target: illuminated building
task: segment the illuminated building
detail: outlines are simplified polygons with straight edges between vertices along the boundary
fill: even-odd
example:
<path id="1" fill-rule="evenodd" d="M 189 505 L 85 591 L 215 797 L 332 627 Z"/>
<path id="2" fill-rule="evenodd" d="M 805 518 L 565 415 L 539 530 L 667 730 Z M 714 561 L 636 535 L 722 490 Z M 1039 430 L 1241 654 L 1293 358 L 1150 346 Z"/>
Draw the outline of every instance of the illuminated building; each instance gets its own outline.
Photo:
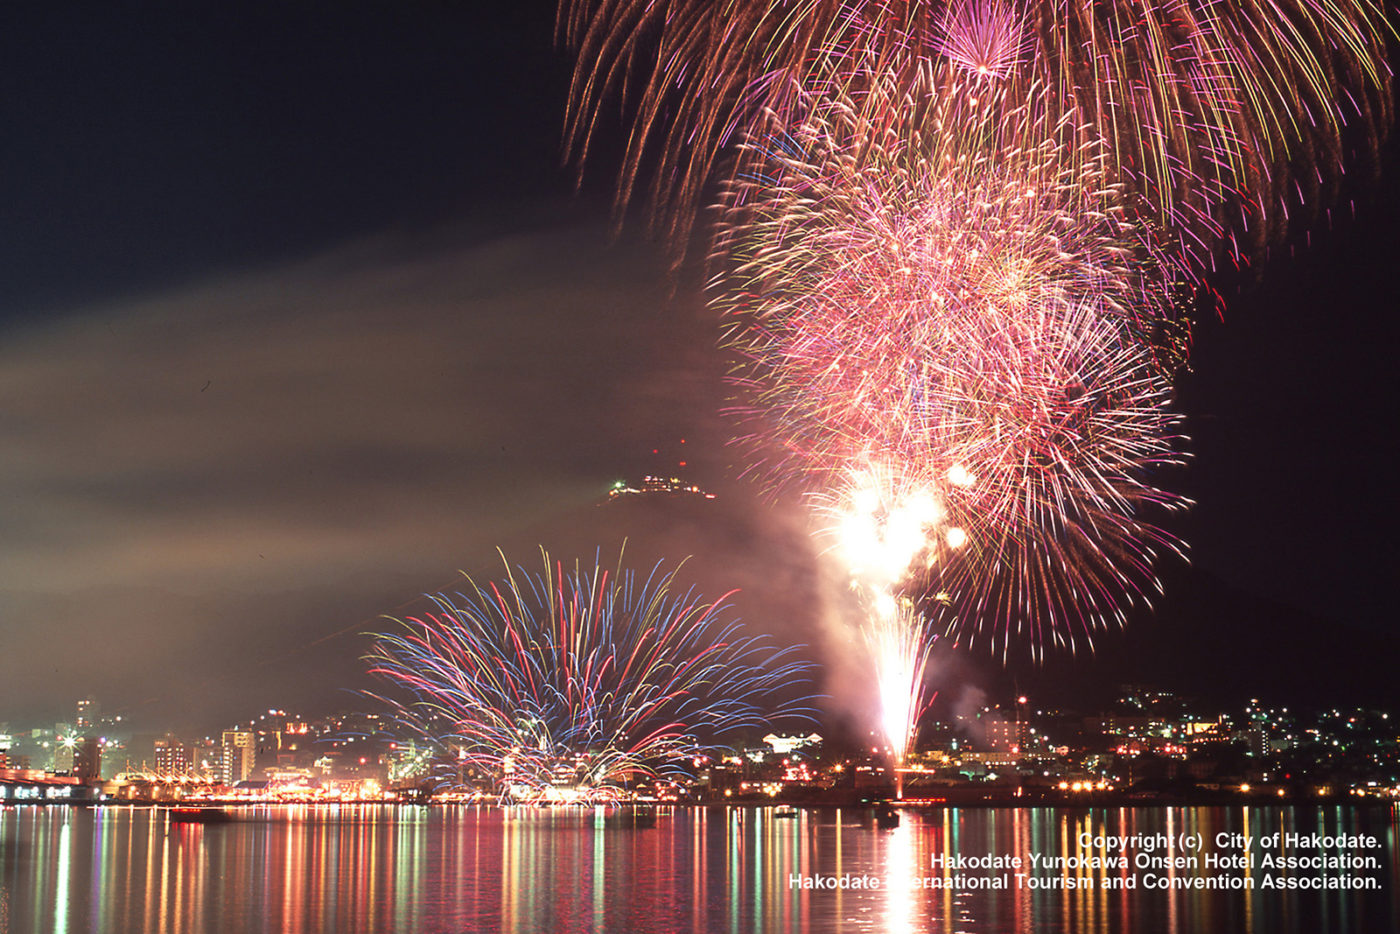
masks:
<path id="1" fill-rule="evenodd" d="M 1276 750 L 1272 747 L 1270 734 L 1264 726 L 1258 725 L 1251 725 L 1248 729 L 1244 730 L 1242 734 L 1250 754 L 1255 757 L 1261 758 Z"/>
<path id="2" fill-rule="evenodd" d="M 987 746 L 993 751 L 1002 752 L 1019 753 L 1025 744 L 1026 728 L 1025 722 L 994 719 L 989 719 L 984 725 Z"/>
<path id="3" fill-rule="evenodd" d="M 100 718 L 101 707 L 92 695 L 82 700 L 78 701 L 76 705 L 76 713 L 75 726 L 78 731 L 84 731 L 92 729 Z"/>
<path id="4" fill-rule="evenodd" d="M 50 770 L 56 773 L 65 774 L 71 774 L 74 766 L 74 751 L 79 741 L 79 736 L 68 731 L 64 731 L 60 736 L 56 737 L 54 742 Z"/>
<path id="5" fill-rule="evenodd" d="M 235 731 L 223 731 L 222 738 L 222 747 L 227 751 L 223 757 L 227 765 L 227 774 L 222 776 L 226 784 L 233 784 L 247 780 L 253 772 L 256 752 L 255 735 L 250 731 Z"/>
<path id="6" fill-rule="evenodd" d="M 237 748 L 220 744 L 214 748 L 210 755 L 210 779 L 224 785 L 234 784 L 235 764 L 240 758 Z"/>
<path id="7" fill-rule="evenodd" d="M 170 734 L 154 741 L 154 771 L 160 778 L 174 778 L 185 777 L 190 774 L 190 760 L 187 747 Z"/>
<path id="8" fill-rule="evenodd" d="M 85 736 L 75 749 L 73 775 L 80 781 L 86 783 L 95 782 L 101 778 L 101 747 L 98 736 Z"/>
<path id="9" fill-rule="evenodd" d="M 1160 718 L 1138 715 L 1105 714 L 1100 716 L 1084 718 L 1084 728 L 1090 732 L 1112 737 L 1140 738 L 1150 735 L 1162 735 L 1166 725 Z"/>
<path id="10" fill-rule="evenodd" d="M 665 477 L 648 475 L 643 477 L 640 484 L 633 485 L 621 480 L 615 482 L 608 492 L 608 500 L 612 501 L 632 497 L 693 497 L 705 499 L 715 499 L 714 494 L 705 491 L 696 485 L 674 477 Z"/>
<path id="11" fill-rule="evenodd" d="M 816 733 L 806 736 L 782 736 L 770 734 L 762 738 L 762 742 L 771 746 L 775 754 L 786 755 L 796 749 L 811 745 L 815 746 L 822 743 L 822 737 Z"/>
<path id="12" fill-rule="evenodd" d="M 681 479 L 681 475 L 689 465 L 686 439 L 681 438 L 675 448 L 668 444 L 661 444 L 651 450 L 651 465 L 640 483 L 618 480 L 609 488 L 607 501 L 611 502 L 634 497 L 690 497 L 714 500 L 714 494 L 708 493 L 694 483 Z"/>

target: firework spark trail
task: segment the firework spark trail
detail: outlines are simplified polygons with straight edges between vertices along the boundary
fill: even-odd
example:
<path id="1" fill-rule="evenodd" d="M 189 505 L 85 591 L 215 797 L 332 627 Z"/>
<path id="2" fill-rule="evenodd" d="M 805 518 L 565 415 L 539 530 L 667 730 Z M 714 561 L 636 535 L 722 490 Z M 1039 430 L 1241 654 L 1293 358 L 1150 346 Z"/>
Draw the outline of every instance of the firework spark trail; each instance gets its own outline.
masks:
<path id="1" fill-rule="evenodd" d="M 901 767 L 914 740 L 919 719 L 932 699 L 928 687 L 928 667 L 935 636 L 926 618 L 905 600 L 896 606 L 876 609 L 862 632 L 873 660 L 880 711 L 881 729 L 888 744 L 896 768 Z"/>
<path id="2" fill-rule="evenodd" d="M 862 497 L 887 505 L 926 499 L 930 520 L 896 537 L 916 541 L 878 585 L 892 592 L 915 577 L 929 594 L 949 593 L 947 603 L 925 604 L 961 642 L 987 639 L 1004 655 L 1018 642 L 1038 655 L 1046 645 L 1086 643 L 1097 626 L 1122 619 L 1123 607 L 1156 587 L 1153 567 L 1161 551 L 1181 551 L 1178 543 L 1154 525 L 1155 514 L 1187 503 L 1152 484 L 1153 473 L 1181 462 L 1169 378 L 1187 350 L 1161 257 L 1126 218 L 1122 188 L 1109 181 L 1103 150 L 1077 141 L 1073 126 L 1038 107 L 1008 104 L 1000 93 L 945 65 L 924 69 L 911 86 L 877 71 L 866 75 L 860 108 L 824 89 L 805 97 L 809 107 L 795 125 L 777 123 L 750 143 L 752 172 L 729 186 L 720 244 L 722 302 L 732 322 L 727 340 L 745 361 L 735 375 L 742 402 L 762 439 L 779 436 L 784 458 L 766 467 L 769 478 L 818 491 L 819 508 L 849 537 L 848 505 Z M 841 552 L 890 562 L 866 534 Z"/>
<path id="3" fill-rule="evenodd" d="M 1128 215 L 1125 194 L 1108 178 L 1103 147 L 1077 142 L 1074 126 L 1039 107 L 1009 103 L 999 91 L 982 92 L 944 67 L 929 66 L 912 85 L 872 70 L 863 83 L 862 108 L 820 89 L 802 97 L 809 107 L 795 125 L 774 114 L 743 147 L 752 170 L 726 188 L 715 252 L 723 265 L 718 302 L 761 326 L 734 334 L 733 344 L 764 365 L 774 366 L 773 357 L 815 361 L 804 392 L 827 386 L 832 401 L 855 407 L 893 382 L 923 380 L 909 365 L 909 349 L 936 343 L 968 343 L 977 336 L 989 308 L 1094 301 L 1109 315 L 1129 321 L 1140 339 L 1159 350 L 1166 370 L 1184 361 L 1183 316 L 1173 305 L 1167 260 Z M 880 334 L 883 340 L 863 345 L 875 355 L 847 356 L 843 348 L 848 329 Z M 784 321 L 799 319 L 801 328 L 784 327 Z"/>
<path id="4" fill-rule="evenodd" d="M 860 633 L 871 660 L 880 731 L 898 771 L 916 735 L 918 720 L 930 701 L 927 671 L 935 637 L 928 617 L 919 611 L 912 600 L 898 598 L 895 592 L 915 558 L 927 551 L 929 530 L 939 527 L 943 519 L 943 508 L 930 488 L 901 484 L 896 467 L 867 463 L 849 469 L 849 486 L 843 495 L 827 496 L 816 509 L 828 519 L 827 532 L 834 540 L 832 551 L 849 575 L 862 611 Z"/>
<path id="5" fill-rule="evenodd" d="M 808 685 L 810 667 L 726 618 L 725 597 L 714 603 L 700 603 L 693 591 L 678 593 L 674 574 L 657 565 L 643 581 L 632 571 L 575 568 L 571 573 L 545 556 L 542 574 L 507 570 L 502 580 L 432 597 L 436 612 L 400 621 L 395 629 L 379 633 L 368 657 L 371 673 L 410 693 L 410 700 L 381 697 L 411 732 L 434 748 L 439 782 L 453 785 L 465 771 L 507 787 L 512 796 L 545 800 L 567 785 L 572 797 L 607 801 L 635 782 L 671 779 L 690 774 L 694 759 L 714 754 L 735 730 L 768 726 L 772 720 L 809 717 L 794 695 Z"/>
<path id="6" fill-rule="evenodd" d="M 1025 17 L 1011 0 L 960 0 L 946 5 L 939 18 L 933 45 L 930 51 L 980 78 L 1008 79 L 1022 66 L 1034 50 Z"/>
<path id="7" fill-rule="evenodd" d="M 787 122 L 800 104 L 795 89 L 825 84 L 838 96 L 858 98 L 867 64 L 902 82 L 939 58 L 1027 103 L 1037 96 L 1112 154 L 1112 174 L 1141 197 L 1145 220 L 1163 229 L 1186 268 L 1209 269 L 1220 236 L 1229 234 L 1238 253 L 1267 242 L 1304 195 L 1337 179 L 1348 148 L 1375 150 L 1391 119 L 1390 73 L 1384 62 L 1389 26 L 1378 0 L 1122 0 L 1091 4 L 1069 0 L 658 0 L 561 0 L 559 34 L 578 53 L 567 133 L 578 155 L 585 156 L 606 99 L 621 97 L 632 122 L 618 199 L 628 201 L 649 157 L 656 159 L 652 193 L 655 202 L 672 206 L 672 233 L 687 233 L 708 179 L 744 175 L 744 160 L 729 161 L 725 150 L 768 112 Z"/>
<path id="8" fill-rule="evenodd" d="M 741 359 L 732 376 L 755 451 L 779 449 L 776 459 L 754 463 L 754 474 L 808 491 L 870 613 L 861 627 L 876 668 L 883 731 L 899 762 L 913 732 L 934 621 L 961 642 L 987 641 L 1005 657 L 1017 646 L 1079 645 L 1157 587 L 1155 561 L 1182 546 L 1156 522 L 1188 501 L 1157 486 L 1154 474 L 1183 460 L 1169 382 L 1189 353 L 1189 330 L 1173 289 L 1204 284 L 1226 241 L 1233 260 L 1247 259 L 1284 230 L 1290 210 L 1336 183 L 1349 148 L 1375 150 L 1391 119 L 1390 74 L 1383 61 L 1390 29 L 1376 0 L 1118 0 L 1089 4 L 1067 0 L 561 0 L 559 35 L 578 52 L 567 133 L 578 156 L 586 156 L 605 98 L 620 95 L 631 124 L 618 199 L 626 204 L 649 156 L 656 160 L 651 199 L 669 209 L 673 235 L 685 236 L 708 181 L 724 184 L 715 244 L 718 302 L 731 322 L 725 342 Z"/>

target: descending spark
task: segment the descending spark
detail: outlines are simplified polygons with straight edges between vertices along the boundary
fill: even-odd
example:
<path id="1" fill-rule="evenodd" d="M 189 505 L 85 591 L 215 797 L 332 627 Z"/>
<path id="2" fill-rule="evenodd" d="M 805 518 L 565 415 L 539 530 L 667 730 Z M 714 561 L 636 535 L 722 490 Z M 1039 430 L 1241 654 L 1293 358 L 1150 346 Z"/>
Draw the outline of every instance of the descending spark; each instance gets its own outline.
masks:
<path id="1" fill-rule="evenodd" d="M 1073 126 L 1035 106 L 1008 106 L 999 91 L 980 94 L 943 68 L 929 67 L 912 86 L 872 71 L 865 83 L 864 108 L 816 92 L 804 98 L 810 107 L 795 125 L 775 121 L 745 145 L 754 170 L 727 188 L 716 254 L 723 265 L 716 292 L 735 323 L 728 340 L 750 364 L 737 374 L 742 385 L 752 385 L 763 410 L 819 420 L 794 432 L 790 446 L 847 433 L 860 440 L 903 428 L 889 419 L 892 408 L 907 408 L 979 350 L 982 337 L 1067 304 L 1085 304 L 1120 322 L 1159 357 L 1163 370 L 1174 370 L 1186 356 L 1185 331 L 1161 258 L 1150 239 L 1126 217 L 1124 193 L 1107 178 L 1103 148 L 1076 142 Z"/>
<path id="2" fill-rule="evenodd" d="M 1391 119 L 1391 75 L 1384 62 L 1390 28 L 1379 0 L 1113 0 L 1096 4 L 1068 0 L 657 0 L 561 0 L 559 34 L 577 53 L 567 132 L 578 154 L 586 155 L 608 99 L 622 98 L 631 123 L 618 198 L 626 202 L 653 156 L 652 195 L 674 209 L 674 229 L 684 234 L 708 180 L 743 175 L 743 159 L 731 163 L 725 148 L 770 112 L 787 122 L 799 103 L 794 90 L 825 83 L 837 94 L 858 98 L 867 63 L 900 82 L 940 58 L 1000 84 L 1023 103 L 1038 99 L 1112 152 L 1112 174 L 1142 198 L 1146 217 L 1166 229 L 1187 263 L 1206 269 L 1222 233 L 1256 245 L 1281 225 L 1296 197 L 1337 178 L 1348 149 L 1375 150 Z"/>
<path id="3" fill-rule="evenodd" d="M 1044 0 L 561 0 L 559 34 L 578 53 L 566 133 L 580 161 L 587 156 L 606 101 L 620 97 L 629 131 L 617 200 L 625 205 L 645 175 L 677 238 L 684 238 L 713 181 L 722 191 L 713 237 L 714 293 L 728 325 L 724 343 L 739 359 L 731 375 L 754 476 L 805 493 L 868 612 L 860 627 L 874 660 L 883 734 L 899 762 L 915 730 L 935 627 L 961 643 L 989 643 L 1000 655 L 1082 645 L 1157 589 L 1157 560 L 1184 547 L 1162 527 L 1162 516 L 1190 502 L 1160 486 L 1162 471 L 1184 462 L 1170 382 L 1190 353 L 1186 305 L 1223 256 L 1245 262 L 1284 231 L 1290 213 L 1330 192 L 1359 153 L 1375 153 L 1391 119 L 1391 74 L 1383 59 L 1392 32 L 1378 0 Z"/>
<path id="4" fill-rule="evenodd" d="M 882 585 L 918 597 L 915 580 L 952 596 L 947 606 L 931 607 L 961 642 L 990 637 L 998 650 L 1087 641 L 1094 628 L 1122 618 L 1124 605 L 1156 587 L 1153 566 L 1160 552 L 1180 550 L 1155 517 L 1186 502 L 1154 485 L 1154 474 L 1182 460 L 1171 402 L 1171 373 L 1185 352 L 1172 298 L 1152 246 L 1124 218 L 1122 191 L 1107 180 L 1101 150 L 1074 143 L 1072 128 L 1035 107 L 1006 107 L 995 91 L 974 94 L 965 78 L 942 67 L 926 69 L 912 87 L 873 73 L 865 84 L 865 110 L 816 94 L 801 122 L 753 141 L 755 173 L 729 187 L 722 260 L 730 264 L 718 282 L 731 323 L 729 341 L 744 361 L 735 378 L 760 451 L 780 439 L 782 455 L 765 466 L 768 478 L 812 492 L 827 523 L 842 526 L 847 565 L 884 563 Z M 862 503 L 879 503 L 883 539 L 861 526 Z"/>
<path id="5" fill-rule="evenodd" d="M 810 668 L 728 618 L 724 600 L 703 604 L 693 591 L 679 592 L 674 574 L 656 566 L 644 580 L 631 571 L 575 567 L 571 573 L 545 555 L 541 574 L 507 570 L 503 579 L 432 597 L 436 612 L 398 622 L 398 627 L 379 633 L 368 657 L 371 672 L 410 694 L 407 700 L 383 697 L 406 727 L 435 751 L 436 776 L 443 786 L 489 785 L 516 799 L 608 800 L 636 783 L 689 775 L 696 759 L 716 753 L 736 730 L 767 727 L 771 721 L 808 716 L 801 703 Z"/>

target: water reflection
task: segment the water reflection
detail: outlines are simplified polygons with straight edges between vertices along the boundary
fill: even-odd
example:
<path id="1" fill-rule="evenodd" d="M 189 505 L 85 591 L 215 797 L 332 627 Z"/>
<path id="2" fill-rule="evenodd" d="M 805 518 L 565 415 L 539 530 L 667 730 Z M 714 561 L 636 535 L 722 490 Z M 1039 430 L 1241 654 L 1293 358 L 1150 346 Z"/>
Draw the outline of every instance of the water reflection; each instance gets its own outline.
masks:
<path id="1" fill-rule="evenodd" d="M 619 827 L 593 811 L 345 806 L 248 809 L 232 824 L 168 824 L 164 813 L 153 809 L 0 807 L 0 934 L 136 931 L 163 932 L 498 931 L 781 932 L 876 931 L 896 934 L 1004 932 L 1372 931 L 1400 929 L 1396 811 L 1339 808 L 1005 809 L 909 812 L 895 829 L 877 830 L 870 811 L 816 810 L 780 817 L 770 808 L 662 811 L 654 828 Z M 1309 891 L 1189 888 L 1221 871 L 1180 858 L 1201 853 L 1188 840 L 1235 833 L 1256 841 L 1245 851 L 1260 856 L 1259 838 L 1272 833 L 1371 833 L 1379 839 L 1378 891 Z M 1119 842 L 1134 835 L 1163 837 L 1148 870 L 1132 864 L 1139 852 Z M 1019 871 L 988 865 L 960 869 L 957 859 L 1021 858 Z M 1345 870 L 1268 870 L 1276 876 L 1345 874 Z M 1258 882 L 1266 872 L 1245 863 L 1235 875 Z M 832 888 L 804 880 L 847 880 Z M 1164 887 L 1141 887 L 1150 874 Z"/>

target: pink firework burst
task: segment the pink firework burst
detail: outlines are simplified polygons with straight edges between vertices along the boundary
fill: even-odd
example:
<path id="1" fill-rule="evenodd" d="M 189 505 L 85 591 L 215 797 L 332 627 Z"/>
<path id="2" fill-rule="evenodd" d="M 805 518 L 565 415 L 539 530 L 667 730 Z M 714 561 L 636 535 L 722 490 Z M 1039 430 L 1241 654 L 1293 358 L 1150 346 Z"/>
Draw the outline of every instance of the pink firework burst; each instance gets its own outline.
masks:
<path id="1" fill-rule="evenodd" d="M 1105 177 L 1102 159 L 1063 123 L 1035 107 L 1008 107 L 995 95 L 978 97 L 945 69 L 930 69 L 913 90 L 874 78 L 864 94 L 866 104 L 883 94 L 887 107 L 862 110 L 820 97 L 799 124 L 760 143 L 766 166 L 729 192 L 733 226 L 722 241 L 735 265 L 726 302 L 734 320 L 729 339 L 745 361 L 737 376 L 748 406 L 784 443 L 769 475 L 824 493 L 823 511 L 843 515 L 865 473 L 884 476 L 869 495 L 886 504 L 929 499 L 938 508 L 892 581 L 914 582 L 909 592 L 944 596 L 929 607 L 965 642 L 988 634 L 1005 653 L 1018 632 L 1036 653 L 1049 644 L 1075 645 L 1155 583 L 1152 569 L 1159 551 L 1180 547 L 1153 523 L 1155 512 L 1186 503 L 1151 484 L 1157 470 L 1180 461 L 1169 392 L 1172 367 L 1183 352 L 1155 339 L 1172 331 L 1174 310 L 1152 247 L 1123 216 L 1120 193 Z M 909 101 L 929 101 L 927 114 Z"/>
<path id="2" fill-rule="evenodd" d="M 963 0 L 946 6 L 936 31 L 933 51 L 977 76 L 1004 79 L 1012 75 L 1030 56 L 1033 45 L 1020 9 L 1008 0 Z"/>

